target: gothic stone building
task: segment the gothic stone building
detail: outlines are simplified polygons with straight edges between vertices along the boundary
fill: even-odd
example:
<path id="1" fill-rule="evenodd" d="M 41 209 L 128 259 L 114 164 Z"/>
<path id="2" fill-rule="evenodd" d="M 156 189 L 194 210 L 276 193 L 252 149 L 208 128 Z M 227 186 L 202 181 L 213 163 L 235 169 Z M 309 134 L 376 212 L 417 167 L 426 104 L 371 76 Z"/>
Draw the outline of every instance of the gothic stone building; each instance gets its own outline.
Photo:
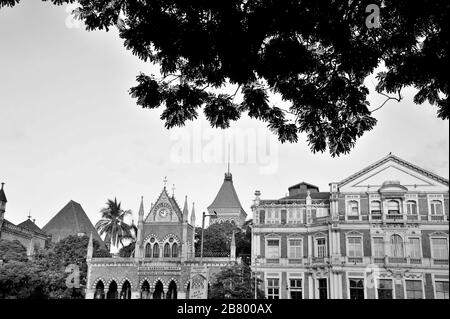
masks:
<path id="1" fill-rule="evenodd" d="M 139 211 L 137 240 L 134 257 L 126 258 L 96 258 L 88 255 L 88 273 L 86 295 L 87 299 L 117 298 L 126 299 L 184 299 L 189 297 L 191 267 L 199 266 L 201 258 L 195 257 L 194 239 L 195 233 L 195 213 L 194 205 L 189 219 L 187 197 L 185 201 L 183 210 L 181 210 L 174 196 L 170 196 L 164 188 L 159 197 L 146 216 L 142 198 Z M 232 245 L 230 257 L 218 258 L 203 258 L 203 265 L 207 266 L 210 272 L 210 279 L 224 266 L 229 265 L 235 262 L 235 245 Z"/>
<path id="2" fill-rule="evenodd" d="M 6 219 L 5 216 L 7 200 L 4 190 L 4 183 L 1 183 L 0 194 L 0 239 L 12 241 L 17 240 L 26 248 L 28 256 L 32 256 L 37 249 L 45 247 L 45 244 L 49 237 L 36 225 L 34 220 L 32 220 L 30 215 L 27 220 L 17 225 L 14 224 Z"/>
<path id="3" fill-rule="evenodd" d="M 321 192 L 313 185 L 302 183 L 289 188 L 289 196 L 276 200 L 262 200 L 258 191 L 252 208 L 254 216 L 254 227 L 252 237 L 252 268 L 263 280 L 263 287 L 267 298 L 280 299 L 436 299 L 449 298 L 449 181 L 437 175 L 390 154 L 386 157 L 340 182 L 330 184 L 330 192 Z"/>

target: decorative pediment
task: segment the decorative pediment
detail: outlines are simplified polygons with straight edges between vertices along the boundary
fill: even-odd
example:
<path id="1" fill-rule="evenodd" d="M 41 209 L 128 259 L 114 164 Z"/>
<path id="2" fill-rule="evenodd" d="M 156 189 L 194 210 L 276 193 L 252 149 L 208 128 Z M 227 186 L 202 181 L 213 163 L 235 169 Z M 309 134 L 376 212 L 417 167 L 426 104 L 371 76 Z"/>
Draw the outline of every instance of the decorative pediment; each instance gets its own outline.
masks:
<path id="1" fill-rule="evenodd" d="M 356 173 L 340 182 L 339 187 L 341 192 L 357 193 L 368 192 L 376 192 L 380 191 L 385 193 L 394 192 L 401 192 L 399 193 L 424 191 L 433 192 L 444 192 L 448 191 L 449 181 L 433 173 L 405 161 L 393 155 L 389 156 Z"/>
<path id="2" fill-rule="evenodd" d="M 170 222 L 182 222 L 182 213 L 175 199 L 169 196 L 165 188 L 164 188 L 155 204 L 151 209 L 145 220 L 146 223 L 163 222 L 165 223 Z"/>

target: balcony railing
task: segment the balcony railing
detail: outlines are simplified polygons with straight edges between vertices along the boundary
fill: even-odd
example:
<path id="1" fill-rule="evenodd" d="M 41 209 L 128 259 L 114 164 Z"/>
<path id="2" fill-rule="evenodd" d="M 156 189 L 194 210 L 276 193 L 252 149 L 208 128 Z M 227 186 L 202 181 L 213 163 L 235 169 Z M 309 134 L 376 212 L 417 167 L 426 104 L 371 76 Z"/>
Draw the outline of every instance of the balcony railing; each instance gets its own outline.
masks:
<path id="1" fill-rule="evenodd" d="M 449 263 L 449 260 L 447 259 L 433 259 L 433 264 L 436 265 L 447 265 L 448 267 Z"/>
<path id="2" fill-rule="evenodd" d="M 382 215 L 380 214 L 372 214 L 371 216 L 370 214 L 370 219 L 373 220 L 382 220 Z"/>
<path id="3" fill-rule="evenodd" d="M 388 262 L 391 263 L 401 264 L 402 263 L 407 263 L 407 258 L 405 257 L 388 257 Z"/>
<path id="4" fill-rule="evenodd" d="M 384 216 L 387 221 L 399 221 L 404 220 L 404 218 L 403 214 L 388 214 Z"/>
<path id="5" fill-rule="evenodd" d="M 302 259 L 288 259 L 288 263 L 291 264 L 302 264 Z"/>
<path id="6" fill-rule="evenodd" d="M 356 264 L 360 264 L 363 263 L 363 257 L 348 257 L 348 263 Z"/>
<path id="7" fill-rule="evenodd" d="M 352 221 L 359 221 L 360 219 L 359 215 L 348 215 L 347 218 L 347 220 Z"/>
<path id="8" fill-rule="evenodd" d="M 420 258 L 410 258 L 410 264 L 422 264 L 422 259 Z"/>
<path id="9" fill-rule="evenodd" d="M 407 215 L 407 220 L 410 221 L 417 221 L 419 220 L 419 216 L 417 215 Z"/>
<path id="10" fill-rule="evenodd" d="M 269 258 L 265 260 L 266 262 L 266 264 L 278 264 L 280 263 L 280 259 L 274 258 Z"/>
<path id="11" fill-rule="evenodd" d="M 384 264 L 385 262 L 385 258 L 383 257 L 374 257 L 373 260 L 374 263 L 379 264 Z"/>
<path id="12" fill-rule="evenodd" d="M 430 215 L 430 220 L 433 221 L 443 221 L 445 220 L 445 216 L 443 215 Z"/>

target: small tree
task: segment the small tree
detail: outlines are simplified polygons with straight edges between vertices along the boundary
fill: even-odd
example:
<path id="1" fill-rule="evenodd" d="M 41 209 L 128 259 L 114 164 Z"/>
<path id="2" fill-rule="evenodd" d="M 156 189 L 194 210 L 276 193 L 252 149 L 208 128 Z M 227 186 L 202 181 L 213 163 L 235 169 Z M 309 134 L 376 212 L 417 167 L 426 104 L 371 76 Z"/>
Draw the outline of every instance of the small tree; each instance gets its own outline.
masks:
<path id="1" fill-rule="evenodd" d="M 209 298 L 212 299 L 254 299 L 255 283 L 254 277 L 252 274 L 251 268 L 243 263 L 241 264 L 237 264 L 225 268 L 216 275 L 215 281 L 211 287 Z M 258 284 L 257 293 L 258 299 L 264 299 L 264 292 L 259 288 L 261 284 L 261 280 L 257 279 Z"/>

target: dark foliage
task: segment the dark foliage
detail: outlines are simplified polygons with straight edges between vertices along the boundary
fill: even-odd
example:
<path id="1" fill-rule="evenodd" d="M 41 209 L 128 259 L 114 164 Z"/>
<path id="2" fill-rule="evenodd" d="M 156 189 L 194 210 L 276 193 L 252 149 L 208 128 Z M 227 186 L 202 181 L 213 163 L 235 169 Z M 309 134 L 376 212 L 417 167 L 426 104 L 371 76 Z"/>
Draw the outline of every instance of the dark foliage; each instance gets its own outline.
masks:
<path id="1" fill-rule="evenodd" d="M 369 108 L 368 96 L 369 91 L 363 81 L 382 64 L 386 69 L 377 75 L 376 91 L 401 97 L 400 90 L 410 86 L 417 90 L 413 103 L 421 104 L 426 101 L 438 108 L 437 117 L 449 119 L 448 80 L 450 35 L 448 27 L 450 4 L 447 0 L 400 0 L 308 1 L 249 0 L 211 1 L 201 0 L 105 1 L 79 0 L 78 16 L 86 25 L 87 30 L 118 28 L 125 47 L 141 59 L 160 65 L 160 75 L 140 75 L 130 93 L 141 107 L 153 109 L 163 107 L 161 118 L 167 128 L 184 125 L 188 121 L 196 119 L 201 108 L 213 127 L 226 128 L 244 112 L 253 118 L 266 122 L 281 142 L 297 142 L 300 134 L 305 134 L 312 152 L 328 151 L 334 156 L 350 152 L 358 138 L 375 126 L 377 121 Z M 372 2 L 380 6 L 380 28 L 368 28 L 365 23 L 368 14 L 365 9 Z M 228 84 L 234 85 L 242 94 L 242 101 L 238 102 L 235 95 L 224 93 L 222 89 Z M 288 106 L 274 105 L 269 101 L 276 93 Z M 0 0 L 0 6 L 13 6 L 19 0 Z M 55 5 L 74 1 L 52 0 Z"/>

